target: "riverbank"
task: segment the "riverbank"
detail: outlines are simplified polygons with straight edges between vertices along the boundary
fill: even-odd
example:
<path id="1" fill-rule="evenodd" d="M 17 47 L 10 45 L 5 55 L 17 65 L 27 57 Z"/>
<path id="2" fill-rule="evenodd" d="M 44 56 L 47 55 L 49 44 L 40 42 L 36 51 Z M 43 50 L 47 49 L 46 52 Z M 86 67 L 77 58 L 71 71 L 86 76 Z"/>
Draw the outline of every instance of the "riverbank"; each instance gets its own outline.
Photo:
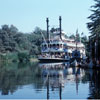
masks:
<path id="1" fill-rule="evenodd" d="M 38 62 L 40 61 L 36 58 L 30 58 L 30 62 Z"/>
<path id="2" fill-rule="evenodd" d="M 34 55 L 29 55 L 29 53 L 27 52 L 16 52 L 18 53 L 15 52 L 13 53 L 0 53 L 0 62 L 38 62 L 38 61 L 37 57 L 33 56 Z"/>

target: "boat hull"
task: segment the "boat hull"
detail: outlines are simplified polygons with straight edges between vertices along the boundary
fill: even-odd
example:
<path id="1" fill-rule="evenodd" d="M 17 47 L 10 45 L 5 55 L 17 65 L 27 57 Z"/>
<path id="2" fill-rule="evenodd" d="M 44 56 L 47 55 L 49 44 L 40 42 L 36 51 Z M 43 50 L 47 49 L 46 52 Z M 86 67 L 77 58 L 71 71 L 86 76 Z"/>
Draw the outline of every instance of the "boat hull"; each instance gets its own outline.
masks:
<path id="1" fill-rule="evenodd" d="M 51 62 L 49 63 L 54 62 L 65 62 L 70 60 L 64 59 L 38 59 L 40 63 L 41 62 L 45 63 L 46 61 L 46 63 L 49 62 L 47 63 Z"/>

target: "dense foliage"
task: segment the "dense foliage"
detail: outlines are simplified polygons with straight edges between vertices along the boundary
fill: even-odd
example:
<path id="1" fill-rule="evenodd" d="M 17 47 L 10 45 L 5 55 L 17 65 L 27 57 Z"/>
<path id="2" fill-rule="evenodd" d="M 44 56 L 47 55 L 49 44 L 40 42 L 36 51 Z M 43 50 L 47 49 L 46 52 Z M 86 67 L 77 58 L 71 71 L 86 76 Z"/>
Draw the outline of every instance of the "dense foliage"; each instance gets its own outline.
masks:
<path id="1" fill-rule="evenodd" d="M 26 51 L 33 55 L 35 55 L 39 53 L 40 52 L 39 49 L 40 44 L 42 40 L 42 37 L 40 32 L 45 33 L 46 33 L 46 32 L 37 27 L 34 31 L 35 32 L 29 33 L 25 33 L 19 32 L 17 28 L 15 26 L 11 25 L 12 26 L 4 25 L 3 25 L 0 30 L 0 53 L 15 52 L 20 52 L 25 51 L 26 53 Z"/>
<path id="2" fill-rule="evenodd" d="M 90 37 L 90 49 L 91 55 L 94 59 L 94 57 L 98 59 L 100 59 L 100 52 L 99 54 L 100 48 L 100 0 L 94 0 L 95 2 L 95 3 L 92 7 L 91 5 L 91 10 L 93 13 L 87 18 L 91 20 L 91 21 L 87 23 L 88 28 L 90 32 L 92 35 Z"/>
<path id="3" fill-rule="evenodd" d="M 88 28 L 92 34 L 100 33 L 100 0 L 94 0 L 95 2 L 96 3 L 92 6 L 91 7 L 91 11 L 94 13 L 92 14 L 87 18 L 91 20 L 92 21 L 87 23 Z M 93 9 L 92 10 L 92 8 L 93 8 Z"/>

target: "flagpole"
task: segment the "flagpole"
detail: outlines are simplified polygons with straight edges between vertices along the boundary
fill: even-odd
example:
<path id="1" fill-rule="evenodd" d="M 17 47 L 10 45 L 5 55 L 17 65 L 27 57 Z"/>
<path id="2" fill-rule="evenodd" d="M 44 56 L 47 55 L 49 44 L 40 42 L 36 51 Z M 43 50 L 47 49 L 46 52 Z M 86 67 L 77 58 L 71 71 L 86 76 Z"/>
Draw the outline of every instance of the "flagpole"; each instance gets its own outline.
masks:
<path id="1" fill-rule="evenodd" d="M 81 33 L 80 35 L 80 44 L 81 42 Z"/>
<path id="2" fill-rule="evenodd" d="M 77 50 L 77 40 L 78 28 L 76 31 L 76 52 Z"/>

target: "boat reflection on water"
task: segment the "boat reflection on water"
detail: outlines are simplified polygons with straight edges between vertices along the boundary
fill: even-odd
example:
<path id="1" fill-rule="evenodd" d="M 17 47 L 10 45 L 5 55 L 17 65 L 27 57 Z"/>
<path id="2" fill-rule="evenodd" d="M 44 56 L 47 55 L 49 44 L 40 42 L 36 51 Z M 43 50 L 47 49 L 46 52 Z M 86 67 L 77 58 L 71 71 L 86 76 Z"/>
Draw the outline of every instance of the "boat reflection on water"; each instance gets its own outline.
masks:
<path id="1" fill-rule="evenodd" d="M 49 99 L 49 89 L 53 89 L 51 90 L 54 91 L 57 89 L 59 90 L 59 98 L 62 99 L 62 91 L 64 87 L 64 85 L 68 82 L 76 82 L 76 91 L 78 94 L 78 85 L 79 81 L 85 74 L 84 70 L 81 69 L 76 67 L 70 67 L 69 63 L 68 62 L 66 63 L 43 63 L 39 64 L 39 66 L 41 69 L 41 74 L 44 81 L 45 86 L 47 86 L 47 99 Z"/>

